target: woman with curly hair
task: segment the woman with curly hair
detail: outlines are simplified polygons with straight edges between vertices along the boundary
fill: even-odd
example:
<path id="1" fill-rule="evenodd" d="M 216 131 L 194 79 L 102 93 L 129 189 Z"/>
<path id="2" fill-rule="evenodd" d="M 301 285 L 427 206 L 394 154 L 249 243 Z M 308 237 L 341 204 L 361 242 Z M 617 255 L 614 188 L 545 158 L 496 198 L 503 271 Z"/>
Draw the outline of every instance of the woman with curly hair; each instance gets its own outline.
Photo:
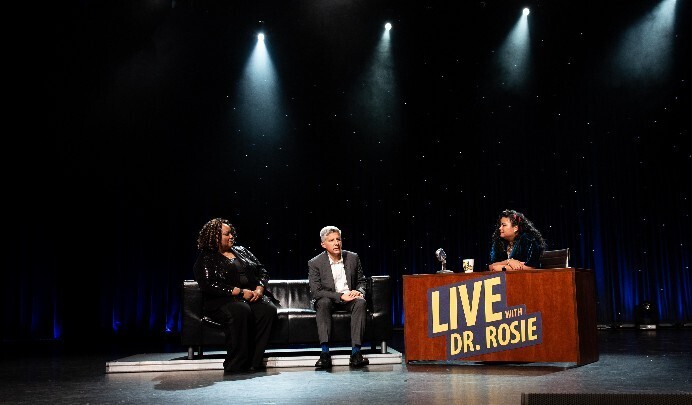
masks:
<path id="1" fill-rule="evenodd" d="M 541 234 L 530 221 L 521 213 L 514 210 L 505 209 L 499 216 L 497 227 L 492 236 L 491 243 L 489 271 L 523 270 L 540 268 L 540 258 L 546 247 L 546 244 Z"/>
<path id="2" fill-rule="evenodd" d="M 264 352 L 270 337 L 271 328 L 277 313 L 277 308 L 272 301 L 274 297 L 265 288 L 269 279 L 268 271 L 248 249 L 234 244 L 237 236 L 235 228 L 227 219 L 215 218 L 206 223 L 199 232 L 197 243 L 199 254 L 193 268 L 195 277 L 203 294 L 204 303 L 203 309 L 206 316 L 223 325 L 226 341 L 227 354 L 224 363 L 225 372 L 254 371 L 265 369 L 264 360 Z"/>

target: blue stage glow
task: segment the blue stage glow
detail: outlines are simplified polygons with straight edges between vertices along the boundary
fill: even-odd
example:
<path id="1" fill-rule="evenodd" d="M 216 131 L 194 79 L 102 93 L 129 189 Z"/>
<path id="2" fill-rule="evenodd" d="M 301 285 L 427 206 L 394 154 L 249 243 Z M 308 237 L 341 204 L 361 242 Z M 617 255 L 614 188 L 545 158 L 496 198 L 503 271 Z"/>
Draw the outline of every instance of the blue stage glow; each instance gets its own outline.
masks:
<path id="1" fill-rule="evenodd" d="M 117 319 L 116 314 L 116 309 L 114 308 L 112 312 L 111 321 L 111 327 L 113 332 L 118 332 L 120 329 L 121 322 Z"/>
<path id="2" fill-rule="evenodd" d="M 58 313 L 56 304 L 55 306 L 54 304 L 53 317 L 53 337 L 54 339 L 58 339 L 62 337 L 62 329 L 61 318 Z"/>
<path id="3" fill-rule="evenodd" d="M 588 251 L 588 243 L 583 246 L 582 257 L 593 257 L 592 269 L 595 273 L 595 278 L 597 289 L 597 300 L 600 300 L 598 319 L 614 319 L 615 314 L 612 312 L 615 307 L 614 302 L 609 302 L 607 298 L 615 295 L 607 291 L 610 289 L 607 285 L 607 280 L 610 278 L 606 276 L 603 253 L 604 249 L 603 245 L 602 234 L 603 230 L 601 226 L 601 212 L 600 205 L 596 202 L 592 210 L 593 214 L 590 217 L 591 221 L 587 224 L 585 228 L 592 228 L 590 233 L 593 237 L 592 246 L 592 252 Z M 598 191 L 596 189 L 594 201 L 597 201 Z M 583 232 L 587 231 L 584 228 Z"/>
<path id="4" fill-rule="evenodd" d="M 165 322 L 166 334 L 175 331 L 179 331 L 180 327 L 178 323 L 179 318 L 178 314 L 179 314 L 180 303 L 178 299 L 173 300 L 169 298 L 170 304 L 165 308 L 168 310 L 165 315 Z"/>

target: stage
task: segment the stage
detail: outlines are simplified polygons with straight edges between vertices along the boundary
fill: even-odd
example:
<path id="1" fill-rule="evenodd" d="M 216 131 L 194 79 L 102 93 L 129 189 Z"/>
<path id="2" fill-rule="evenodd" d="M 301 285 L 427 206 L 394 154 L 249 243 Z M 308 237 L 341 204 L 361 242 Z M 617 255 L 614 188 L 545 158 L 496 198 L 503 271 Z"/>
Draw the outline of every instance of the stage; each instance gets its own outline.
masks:
<path id="1" fill-rule="evenodd" d="M 106 363 L 106 373 L 144 372 L 185 371 L 212 370 L 223 370 L 224 351 L 214 351 L 206 353 L 202 358 L 189 360 L 186 352 L 172 353 L 146 353 L 130 356 Z M 280 349 L 270 349 L 266 351 L 266 359 L 265 364 L 267 369 L 280 368 L 313 367 L 319 357 L 320 349 L 299 348 L 290 350 Z M 364 351 L 364 357 L 368 359 L 371 365 L 398 364 L 402 363 L 402 353 L 390 348 L 386 353 L 373 352 L 369 350 Z M 350 347 L 336 347 L 331 349 L 332 355 L 333 366 L 348 366 L 349 361 Z"/>
<path id="2" fill-rule="evenodd" d="M 249 403 L 256 404 L 343 404 L 362 403 L 395 404 L 521 404 L 523 395 L 532 394 L 571 395 L 569 404 L 604 403 L 602 396 L 598 402 L 584 402 L 587 396 L 608 395 L 614 404 L 618 399 L 632 405 L 643 403 L 692 404 L 692 329 L 679 327 L 646 331 L 631 329 L 598 330 L 600 360 L 583 366 L 543 363 L 406 362 L 402 331 L 396 330 L 388 353 L 376 358 L 376 353 L 367 353 L 372 365 L 361 369 L 351 369 L 340 360 L 330 371 L 315 370 L 311 365 L 316 358 L 313 352 L 297 356 L 303 364 L 288 365 L 280 351 L 268 352 L 268 367 L 265 372 L 224 374 L 220 366 L 222 353 L 209 351 L 207 359 L 191 370 L 173 370 L 186 360 L 184 348 L 178 346 L 149 352 L 124 346 L 110 347 L 101 351 L 53 348 L 6 345 L 0 368 L 0 403 L 9 404 L 188 404 L 197 402 L 207 404 Z M 123 366 L 135 366 L 129 372 Z M 525 403 L 557 403 L 553 401 Z"/>

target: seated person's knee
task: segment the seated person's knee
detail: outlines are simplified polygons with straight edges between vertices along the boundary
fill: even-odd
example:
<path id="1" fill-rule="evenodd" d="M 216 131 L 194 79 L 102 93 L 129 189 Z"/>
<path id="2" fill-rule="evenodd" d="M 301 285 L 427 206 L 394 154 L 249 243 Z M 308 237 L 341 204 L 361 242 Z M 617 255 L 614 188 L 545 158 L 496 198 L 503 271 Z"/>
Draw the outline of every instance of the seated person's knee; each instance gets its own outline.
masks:
<path id="1" fill-rule="evenodd" d="M 367 301 L 364 299 L 358 299 L 354 300 L 354 309 L 363 310 L 365 310 L 367 306 Z"/>
<path id="2" fill-rule="evenodd" d="M 331 299 L 327 297 L 321 297 L 315 301 L 315 308 L 317 309 L 324 308 L 328 308 L 326 309 L 332 308 L 333 303 Z"/>

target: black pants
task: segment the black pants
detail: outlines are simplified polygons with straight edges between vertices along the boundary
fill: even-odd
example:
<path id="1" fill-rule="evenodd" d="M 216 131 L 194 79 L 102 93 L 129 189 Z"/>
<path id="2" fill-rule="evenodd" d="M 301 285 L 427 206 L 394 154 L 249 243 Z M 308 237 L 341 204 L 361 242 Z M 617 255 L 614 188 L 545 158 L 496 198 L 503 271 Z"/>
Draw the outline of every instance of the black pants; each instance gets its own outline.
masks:
<path id="1" fill-rule="evenodd" d="M 251 367 L 263 367 L 264 352 L 270 336 L 272 324 L 276 318 L 277 310 L 276 306 L 264 297 L 263 300 L 251 303 L 243 301 L 233 301 L 224 303 L 215 309 L 208 308 L 206 312 L 211 318 L 224 325 L 225 343 L 227 353 L 223 369 L 231 371 L 245 370 Z"/>

